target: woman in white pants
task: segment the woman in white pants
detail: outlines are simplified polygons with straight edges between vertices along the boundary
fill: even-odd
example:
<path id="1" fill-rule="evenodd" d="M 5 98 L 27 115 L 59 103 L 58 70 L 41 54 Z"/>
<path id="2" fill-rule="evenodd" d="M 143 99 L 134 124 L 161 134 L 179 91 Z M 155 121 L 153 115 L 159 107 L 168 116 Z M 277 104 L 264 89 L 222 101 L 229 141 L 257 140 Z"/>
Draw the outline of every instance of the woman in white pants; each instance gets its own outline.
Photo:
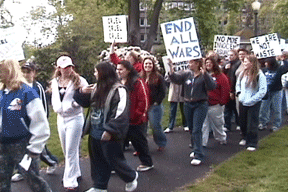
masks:
<path id="1" fill-rule="evenodd" d="M 61 56 L 57 61 L 57 67 L 51 84 L 52 90 L 52 96 L 51 103 L 52 101 L 53 110 L 58 114 L 57 119 L 57 126 L 62 148 L 65 158 L 65 167 L 63 179 L 63 185 L 66 191 L 78 191 L 79 186 L 77 179 L 81 178 L 81 174 L 79 162 L 79 147 L 81 139 L 82 129 L 84 122 L 83 109 L 73 98 L 75 90 L 80 87 L 86 86 L 88 85 L 87 81 L 74 71 L 74 66 L 70 57 L 66 56 Z"/>
<path id="2" fill-rule="evenodd" d="M 229 100 L 229 96 L 230 90 L 229 81 L 226 75 L 223 73 L 221 71 L 218 64 L 213 57 L 209 57 L 205 59 L 205 65 L 207 72 L 209 72 L 217 85 L 216 89 L 212 90 L 208 92 L 208 103 L 209 105 L 207 114 L 205 120 L 203 124 L 202 133 L 202 145 L 207 146 L 209 136 L 209 132 L 212 128 L 213 134 L 215 139 L 221 143 L 219 144 L 226 144 L 226 134 L 224 130 L 224 106 Z"/>

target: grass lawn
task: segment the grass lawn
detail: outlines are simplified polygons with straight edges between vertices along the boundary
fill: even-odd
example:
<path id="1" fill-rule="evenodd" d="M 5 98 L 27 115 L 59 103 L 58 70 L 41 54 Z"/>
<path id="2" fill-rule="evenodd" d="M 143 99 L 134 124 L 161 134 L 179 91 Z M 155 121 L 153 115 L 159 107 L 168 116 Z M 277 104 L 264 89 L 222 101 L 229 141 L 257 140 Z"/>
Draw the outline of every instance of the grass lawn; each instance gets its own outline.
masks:
<path id="1" fill-rule="evenodd" d="M 219 192 L 283 192 L 288 191 L 288 139 L 288 126 L 284 126 L 280 131 L 272 134 L 260 141 L 259 145 L 259 149 L 255 152 L 242 151 L 236 155 L 220 165 L 215 167 L 213 171 L 205 178 L 200 180 L 195 184 L 187 185 L 183 191 L 188 192 L 192 191 L 201 192 L 208 192 L 212 191 Z"/>

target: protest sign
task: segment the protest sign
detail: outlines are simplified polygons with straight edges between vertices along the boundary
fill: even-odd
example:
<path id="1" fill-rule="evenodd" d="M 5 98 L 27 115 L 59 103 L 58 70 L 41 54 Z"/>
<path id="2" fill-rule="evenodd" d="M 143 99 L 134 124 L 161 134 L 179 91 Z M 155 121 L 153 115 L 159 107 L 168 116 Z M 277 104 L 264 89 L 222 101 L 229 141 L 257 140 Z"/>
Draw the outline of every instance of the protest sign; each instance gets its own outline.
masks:
<path id="1" fill-rule="evenodd" d="M 25 30 L 18 27 L 11 27 L 9 28 L 1 29 L 0 32 L 0 60 L 10 59 L 23 60 L 25 59 L 24 54 L 22 47 L 22 45 L 25 39 L 25 36 L 22 34 L 25 34 Z"/>
<path id="2" fill-rule="evenodd" d="M 202 58 L 201 52 L 197 35 L 193 18 L 191 17 L 192 18 L 183 19 L 165 23 L 161 24 L 161 28 L 167 53 L 168 56 L 174 63 L 179 62 Z"/>
<path id="3" fill-rule="evenodd" d="M 127 41 L 127 16 L 125 15 L 118 15 L 116 16 L 103 16 L 102 18 L 103 22 L 104 36 L 104 42 L 109 43 L 115 42 L 120 43 L 126 43 Z"/>
<path id="4" fill-rule="evenodd" d="M 184 61 L 180 62 L 172 63 L 172 68 L 173 66 L 174 72 L 175 72 L 188 69 L 189 61 Z M 169 68 L 168 61 L 169 57 L 167 56 L 163 56 L 162 59 L 165 71 L 165 75 L 166 74 L 170 71 L 170 66 Z"/>
<path id="5" fill-rule="evenodd" d="M 274 34 L 271 34 L 260 36 L 253 38 L 250 39 L 250 40 L 252 47 L 254 53 L 258 59 L 281 55 L 281 48 L 279 42 L 278 37 L 276 33 L 272 33 Z"/>
<path id="6" fill-rule="evenodd" d="M 225 57 L 228 56 L 228 52 L 231 50 L 240 48 L 240 36 L 231 36 L 219 35 L 215 35 L 214 38 L 213 50 L 221 56 Z"/>

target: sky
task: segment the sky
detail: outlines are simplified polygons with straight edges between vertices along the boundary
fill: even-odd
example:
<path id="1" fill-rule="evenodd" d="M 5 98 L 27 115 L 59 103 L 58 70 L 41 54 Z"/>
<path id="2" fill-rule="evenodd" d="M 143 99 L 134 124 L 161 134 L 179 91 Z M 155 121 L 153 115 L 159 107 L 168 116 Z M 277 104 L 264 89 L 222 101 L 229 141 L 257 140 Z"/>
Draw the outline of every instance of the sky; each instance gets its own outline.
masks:
<path id="1" fill-rule="evenodd" d="M 53 6 L 49 5 L 47 0 L 5 0 L 3 8 L 8 10 L 11 13 L 12 17 L 12 21 L 16 26 L 21 27 L 21 34 L 25 34 L 26 38 L 26 40 L 25 38 L 26 43 L 31 44 L 36 40 L 38 45 L 39 44 L 46 45 L 50 44 L 54 41 L 55 37 L 50 35 L 47 39 L 47 37 L 42 35 L 40 31 L 43 25 L 49 25 L 49 21 L 43 22 L 36 22 L 38 23 L 31 25 L 32 21 L 29 19 L 30 15 L 30 11 L 37 8 L 39 6 L 45 6 L 47 11 L 47 13 L 51 13 L 55 12 L 55 10 Z M 28 17 L 28 20 L 24 22 L 24 21 L 20 19 L 24 17 Z"/>

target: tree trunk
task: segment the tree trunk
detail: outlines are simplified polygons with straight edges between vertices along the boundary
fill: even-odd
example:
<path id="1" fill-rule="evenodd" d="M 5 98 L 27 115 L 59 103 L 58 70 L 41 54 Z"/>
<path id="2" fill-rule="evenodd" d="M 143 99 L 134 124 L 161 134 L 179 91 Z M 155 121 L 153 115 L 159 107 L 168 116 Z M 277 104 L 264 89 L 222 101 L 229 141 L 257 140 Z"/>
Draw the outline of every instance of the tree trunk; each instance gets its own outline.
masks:
<path id="1" fill-rule="evenodd" d="M 139 30 L 140 32 L 139 21 L 140 14 L 139 5 L 139 0 L 130 0 L 129 3 L 129 20 L 128 31 L 129 29 L 128 36 L 128 44 L 132 46 L 140 46 L 140 35 Z"/>
<path id="2" fill-rule="evenodd" d="M 163 0 L 157 0 L 155 3 L 153 12 L 151 24 L 149 29 L 149 33 L 145 42 L 144 41 L 143 49 L 147 51 L 150 51 L 154 43 L 155 39 L 157 35 L 158 25 L 159 21 L 159 17 L 162 6 Z"/>

